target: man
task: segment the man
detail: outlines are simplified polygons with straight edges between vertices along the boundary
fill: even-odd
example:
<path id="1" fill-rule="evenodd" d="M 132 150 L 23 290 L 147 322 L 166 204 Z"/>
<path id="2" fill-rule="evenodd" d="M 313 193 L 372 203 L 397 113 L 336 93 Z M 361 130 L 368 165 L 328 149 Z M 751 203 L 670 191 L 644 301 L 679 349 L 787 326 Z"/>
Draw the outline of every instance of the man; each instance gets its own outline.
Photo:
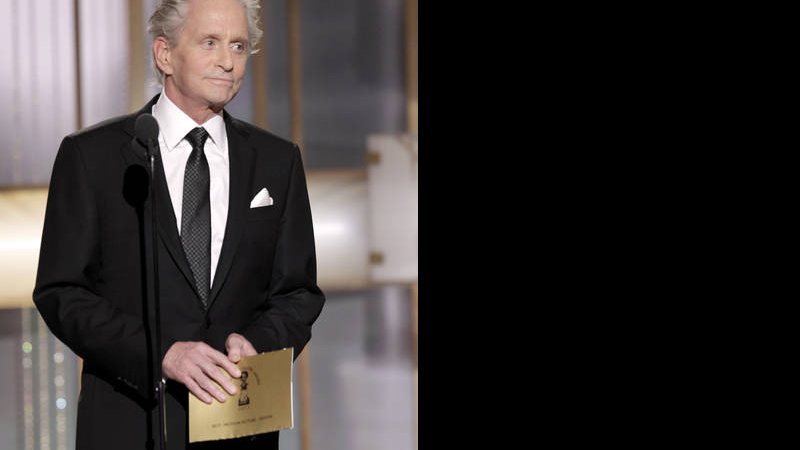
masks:
<path id="1" fill-rule="evenodd" d="M 257 0 L 161 0 L 150 20 L 153 58 L 164 89 L 137 113 L 110 120 L 65 137 L 56 157 L 51 180 L 36 284 L 32 298 L 51 331 L 83 359 L 76 448 L 128 450 L 158 448 L 159 434 L 152 365 L 154 351 L 167 380 L 166 399 L 167 449 L 205 448 L 278 449 L 278 432 L 247 438 L 188 445 L 187 421 L 188 394 L 207 402 L 237 401 L 238 389 L 220 369 L 237 379 L 241 374 L 235 364 L 241 357 L 292 346 L 297 357 L 311 336 L 311 327 L 326 300 L 317 285 L 314 238 L 304 172 L 298 146 L 230 116 L 223 108 L 239 91 L 248 57 L 260 37 Z M 153 281 L 147 277 L 153 245 L 149 226 L 153 194 L 156 199 L 159 232 L 157 242 L 162 347 L 155 352 L 152 346 L 153 307 L 142 299 Z M 147 194 L 144 147 L 134 137 L 136 118 L 150 112 L 159 123 L 155 192 Z"/>

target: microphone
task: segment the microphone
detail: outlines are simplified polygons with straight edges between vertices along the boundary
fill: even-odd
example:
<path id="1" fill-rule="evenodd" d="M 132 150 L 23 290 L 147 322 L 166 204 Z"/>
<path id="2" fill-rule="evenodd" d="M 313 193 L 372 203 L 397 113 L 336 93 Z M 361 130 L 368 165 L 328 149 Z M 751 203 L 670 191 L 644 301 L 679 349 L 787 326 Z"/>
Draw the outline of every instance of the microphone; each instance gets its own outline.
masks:
<path id="1" fill-rule="evenodd" d="M 135 136 L 139 143 L 146 147 L 149 156 L 154 148 L 158 148 L 157 142 L 159 127 L 155 118 L 150 113 L 143 113 L 136 118 L 135 125 Z"/>

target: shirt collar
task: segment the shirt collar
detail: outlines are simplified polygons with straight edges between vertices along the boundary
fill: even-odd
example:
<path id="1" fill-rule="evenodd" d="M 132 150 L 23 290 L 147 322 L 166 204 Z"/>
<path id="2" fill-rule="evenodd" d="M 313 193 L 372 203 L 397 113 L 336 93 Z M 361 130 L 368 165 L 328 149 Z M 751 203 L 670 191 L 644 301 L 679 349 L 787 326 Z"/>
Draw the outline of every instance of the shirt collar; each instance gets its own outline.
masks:
<path id="1" fill-rule="evenodd" d="M 168 98 L 164 89 L 162 88 L 161 95 L 152 109 L 152 113 L 159 125 L 159 133 L 166 145 L 166 151 L 171 152 L 176 148 L 190 131 L 198 126 L 204 127 L 208 133 L 210 138 L 221 152 L 225 152 L 227 148 L 227 137 L 224 120 L 221 114 L 216 114 L 200 126 Z"/>

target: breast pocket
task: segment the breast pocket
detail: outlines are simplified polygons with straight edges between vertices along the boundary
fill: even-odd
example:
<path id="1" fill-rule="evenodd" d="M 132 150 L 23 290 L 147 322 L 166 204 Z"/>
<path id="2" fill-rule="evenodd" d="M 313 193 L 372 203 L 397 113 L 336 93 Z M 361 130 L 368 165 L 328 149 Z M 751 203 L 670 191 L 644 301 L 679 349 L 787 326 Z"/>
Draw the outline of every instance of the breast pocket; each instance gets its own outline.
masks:
<path id="1" fill-rule="evenodd" d="M 273 205 L 254 208 L 250 208 L 246 216 L 248 221 L 256 221 L 273 220 L 277 220 L 278 216 L 278 207 Z"/>
<path id="2" fill-rule="evenodd" d="M 240 244 L 241 252 L 236 256 L 242 261 L 248 261 L 252 270 L 247 272 L 262 273 L 268 273 L 269 265 L 274 258 L 274 251 L 277 245 L 277 239 L 280 220 L 280 212 L 277 206 L 272 205 L 258 208 L 251 208 L 246 215 L 247 219 L 244 226 L 243 240 Z"/>

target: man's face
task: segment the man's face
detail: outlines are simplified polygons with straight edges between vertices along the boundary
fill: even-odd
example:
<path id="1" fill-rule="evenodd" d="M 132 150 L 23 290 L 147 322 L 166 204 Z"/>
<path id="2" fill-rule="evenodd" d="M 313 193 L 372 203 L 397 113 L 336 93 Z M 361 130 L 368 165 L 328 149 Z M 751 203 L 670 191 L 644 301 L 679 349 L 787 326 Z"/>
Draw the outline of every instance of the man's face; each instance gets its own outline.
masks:
<path id="1" fill-rule="evenodd" d="M 244 76 L 249 48 L 247 20 L 244 6 L 237 0 L 190 0 L 188 8 L 188 14 L 176 42 L 169 43 L 165 55 L 167 59 L 162 67 L 165 74 L 165 88 L 172 101 L 187 112 L 208 109 L 218 111 L 234 97 L 239 89 Z"/>

